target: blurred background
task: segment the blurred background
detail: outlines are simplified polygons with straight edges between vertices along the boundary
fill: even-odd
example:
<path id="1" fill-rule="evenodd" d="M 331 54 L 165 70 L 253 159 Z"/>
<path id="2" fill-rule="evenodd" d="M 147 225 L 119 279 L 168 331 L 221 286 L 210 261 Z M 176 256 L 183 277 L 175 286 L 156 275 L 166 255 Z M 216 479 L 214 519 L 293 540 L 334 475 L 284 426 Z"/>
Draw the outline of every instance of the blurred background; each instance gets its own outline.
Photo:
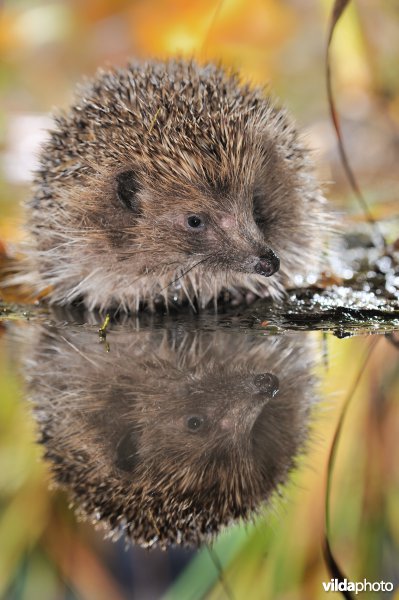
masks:
<path id="1" fill-rule="evenodd" d="M 21 237 L 21 202 L 27 197 L 38 148 L 54 107 L 68 107 L 75 84 L 104 64 L 124 66 L 129 59 L 180 55 L 219 61 L 238 70 L 254 84 L 265 85 L 291 110 L 314 153 L 319 176 L 326 185 L 326 193 L 349 225 L 364 220 L 344 178 L 339 162 L 325 94 L 325 43 L 332 0 L 69 0 L 59 1 L 3 0 L 0 4 L 0 182 L 0 256 L 4 245 L 12 252 Z M 206 550 L 194 555 L 181 550 L 165 555 L 134 549 L 124 553 L 123 545 L 106 542 L 89 527 L 76 522 L 63 495 L 48 492 L 48 473 L 32 443 L 34 435 L 28 408 L 24 405 L 22 384 L 5 353 L 5 341 L 0 328 L 0 597 L 51 600 L 61 598 L 81 599 L 157 598 L 170 588 L 169 598 L 227 597 L 217 565 Z M 317 427 L 317 443 L 287 494 L 290 499 L 251 527 L 226 533 L 215 546 L 223 574 L 237 598 L 307 599 L 324 597 L 320 582 L 330 580 L 320 553 L 326 459 L 333 432 L 346 393 L 361 367 L 361 357 L 369 342 L 366 337 L 346 340 L 328 339 L 329 368 L 320 368 L 328 406 Z M 388 220 L 398 213 L 399 168 L 399 6 L 397 0 L 360 0 L 351 4 L 338 25 L 332 49 L 335 91 L 349 157 L 364 193 L 377 219 Z M 354 399 L 339 457 L 334 496 L 334 547 L 353 579 L 381 577 L 382 549 L 399 547 L 399 476 L 391 458 L 397 454 L 398 422 L 398 377 L 397 350 L 382 338 Z M 375 417 L 373 404 L 377 394 L 384 395 L 384 412 Z M 399 561 L 393 550 L 388 561 Z"/>

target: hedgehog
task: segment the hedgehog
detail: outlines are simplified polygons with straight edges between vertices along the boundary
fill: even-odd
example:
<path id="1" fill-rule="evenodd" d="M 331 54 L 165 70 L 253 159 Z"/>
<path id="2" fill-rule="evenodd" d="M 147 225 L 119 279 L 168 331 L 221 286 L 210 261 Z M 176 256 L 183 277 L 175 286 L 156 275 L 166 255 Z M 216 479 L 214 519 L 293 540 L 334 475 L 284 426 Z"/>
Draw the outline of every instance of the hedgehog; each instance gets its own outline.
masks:
<path id="1" fill-rule="evenodd" d="M 55 116 L 55 124 L 41 150 L 39 166 L 35 174 L 33 198 L 27 202 L 28 258 L 29 281 L 50 303 L 65 305 L 82 301 L 89 309 L 116 309 L 131 312 L 163 306 L 190 304 L 197 310 L 227 298 L 235 302 L 260 296 L 280 298 L 288 286 L 305 280 L 310 270 L 318 269 L 328 220 L 324 199 L 312 173 L 312 163 L 290 117 L 263 90 L 242 82 L 238 75 L 213 64 L 202 65 L 184 59 L 130 64 L 125 68 L 101 70 L 79 88 L 71 108 Z"/>
<path id="2" fill-rule="evenodd" d="M 76 326 L 34 325 L 32 344 L 24 368 L 28 391 L 39 430 L 39 440 L 56 485 L 67 491 L 79 516 L 92 521 L 114 539 L 121 537 L 144 547 L 195 546 L 212 541 L 222 528 L 236 522 L 246 521 L 262 511 L 284 484 L 304 450 L 308 433 L 311 407 L 315 400 L 315 383 L 311 373 L 312 353 L 306 334 L 280 337 L 237 336 L 223 331 L 194 331 L 180 323 L 178 327 L 162 330 L 134 329 L 132 325 L 119 329 L 112 328 L 108 337 L 112 352 L 105 352 L 95 330 Z"/>

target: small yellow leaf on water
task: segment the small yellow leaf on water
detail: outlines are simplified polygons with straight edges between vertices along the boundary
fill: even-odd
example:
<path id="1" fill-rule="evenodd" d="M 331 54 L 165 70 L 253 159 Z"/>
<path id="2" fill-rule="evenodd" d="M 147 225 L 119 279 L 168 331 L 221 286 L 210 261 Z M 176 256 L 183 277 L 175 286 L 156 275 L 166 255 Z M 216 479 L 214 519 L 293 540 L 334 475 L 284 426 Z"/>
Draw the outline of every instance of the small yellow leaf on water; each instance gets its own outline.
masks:
<path id="1" fill-rule="evenodd" d="M 109 324 L 110 320 L 110 315 L 107 313 L 103 323 L 99 330 L 99 333 L 100 337 L 105 338 L 106 336 L 106 330 Z"/>

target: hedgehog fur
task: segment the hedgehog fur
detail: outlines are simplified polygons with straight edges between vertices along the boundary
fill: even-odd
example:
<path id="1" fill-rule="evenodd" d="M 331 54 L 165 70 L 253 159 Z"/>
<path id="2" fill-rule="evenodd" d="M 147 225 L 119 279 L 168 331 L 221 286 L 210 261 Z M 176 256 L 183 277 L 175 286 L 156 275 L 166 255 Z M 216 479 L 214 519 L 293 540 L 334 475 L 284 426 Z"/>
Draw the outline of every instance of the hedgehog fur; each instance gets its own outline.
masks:
<path id="1" fill-rule="evenodd" d="M 79 299 L 90 309 L 113 307 L 134 312 L 145 306 L 151 310 L 157 305 L 190 303 L 203 308 L 226 292 L 278 297 L 288 285 L 305 279 L 308 272 L 319 264 L 328 221 L 323 198 L 313 177 L 311 162 L 290 118 L 262 91 L 241 83 L 239 77 L 212 64 L 201 66 L 192 61 L 174 60 L 131 64 L 126 68 L 102 70 L 78 90 L 73 106 L 58 115 L 40 154 L 40 166 L 35 174 L 34 197 L 28 202 L 28 268 L 36 290 L 46 293 L 50 303 L 69 304 Z"/>

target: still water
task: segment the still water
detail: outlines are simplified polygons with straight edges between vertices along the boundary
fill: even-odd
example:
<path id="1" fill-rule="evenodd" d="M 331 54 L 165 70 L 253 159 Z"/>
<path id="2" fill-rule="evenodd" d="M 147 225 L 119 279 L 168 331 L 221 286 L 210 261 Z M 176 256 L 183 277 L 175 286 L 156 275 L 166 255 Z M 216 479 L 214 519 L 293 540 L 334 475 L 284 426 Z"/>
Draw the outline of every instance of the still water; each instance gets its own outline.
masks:
<path id="1" fill-rule="evenodd" d="M 125 317 L 113 317 L 104 332 L 99 331 L 104 317 L 82 312 L 39 311 L 10 315 L 2 326 L 0 342 L 2 389 L 0 445 L 2 496 L 0 539 L 2 562 L 0 585 L 5 598 L 31 598 L 35 588 L 43 600 L 58 598 L 321 598 L 327 597 L 321 584 L 333 578 L 324 561 L 325 505 L 329 454 L 339 419 L 345 415 L 331 476 L 329 536 L 336 559 L 348 580 L 391 581 L 395 587 L 399 581 L 398 356 L 397 321 L 381 321 L 373 310 L 366 328 L 349 312 L 340 327 L 330 325 L 331 313 L 307 326 L 290 311 L 265 317 L 263 305 L 219 314 Z M 368 597 L 394 597 L 392 593 Z"/>

